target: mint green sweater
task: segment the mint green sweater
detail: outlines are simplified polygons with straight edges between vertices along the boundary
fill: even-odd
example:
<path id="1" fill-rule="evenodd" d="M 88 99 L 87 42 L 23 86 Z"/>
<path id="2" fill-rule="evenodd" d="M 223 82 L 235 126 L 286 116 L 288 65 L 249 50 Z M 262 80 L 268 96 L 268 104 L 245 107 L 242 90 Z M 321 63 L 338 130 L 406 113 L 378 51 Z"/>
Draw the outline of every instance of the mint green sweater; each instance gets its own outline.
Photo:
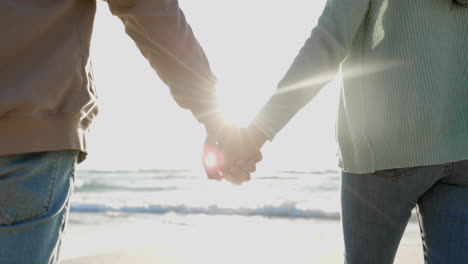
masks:
<path id="1" fill-rule="evenodd" d="M 468 8 L 457 7 L 449 0 L 328 0 L 325 9 L 312 33 L 287 73 L 279 83 L 277 91 L 260 111 L 253 124 L 267 136 L 272 139 L 302 107 L 312 100 L 322 87 L 335 77 L 341 66 L 343 78 L 337 125 L 337 138 L 340 150 L 340 167 L 345 171 L 356 173 L 365 173 L 386 169 L 438 164 L 468 159 Z"/>

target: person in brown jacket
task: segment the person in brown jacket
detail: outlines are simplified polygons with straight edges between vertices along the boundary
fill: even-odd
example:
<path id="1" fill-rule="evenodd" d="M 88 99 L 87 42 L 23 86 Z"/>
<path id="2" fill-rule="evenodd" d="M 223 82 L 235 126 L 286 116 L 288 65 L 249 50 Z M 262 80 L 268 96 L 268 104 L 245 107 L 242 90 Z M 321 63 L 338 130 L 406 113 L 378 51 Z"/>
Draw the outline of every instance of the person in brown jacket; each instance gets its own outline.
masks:
<path id="1" fill-rule="evenodd" d="M 86 159 L 86 134 L 98 110 L 90 57 L 90 43 L 97 0 L 64 0 L 60 1 L 0 0 L 0 229 L 0 264 L 58 263 L 61 236 L 66 222 L 74 179 L 75 165 Z M 212 73 L 206 57 L 179 7 L 177 0 L 107 0 L 111 13 L 120 18 L 127 33 L 133 40 L 159 76 L 170 89 L 172 95 L 178 105 L 191 111 L 198 122 L 204 124 L 209 138 L 220 124 L 215 88 L 216 80 Z M 220 175 L 207 170 L 208 177 L 219 179 Z"/>

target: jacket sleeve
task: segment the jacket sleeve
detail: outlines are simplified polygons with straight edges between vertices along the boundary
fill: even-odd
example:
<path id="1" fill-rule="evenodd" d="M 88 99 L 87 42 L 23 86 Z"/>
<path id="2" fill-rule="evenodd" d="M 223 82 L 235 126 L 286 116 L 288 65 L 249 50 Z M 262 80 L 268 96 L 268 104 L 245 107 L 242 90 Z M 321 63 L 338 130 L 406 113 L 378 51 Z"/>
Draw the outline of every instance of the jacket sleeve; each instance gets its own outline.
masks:
<path id="1" fill-rule="evenodd" d="M 172 96 L 181 108 L 190 109 L 198 121 L 202 123 L 211 117 L 218 114 L 217 100 L 215 88 L 216 80 L 212 73 L 205 54 L 187 22 L 183 13 L 180 8 L 177 0 L 107 0 L 111 13 L 120 18 L 124 25 L 126 33 L 133 39 L 139 49 L 165 84 L 169 86 Z"/>
<path id="2" fill-rule="evenodd" d="M 311 35 L 307 40 L 287 72 L 279 83 L 276 91 L 253 121 L 253 125 L 265 134 L 271 140 L 293 117 L 296 113 L 315 97 L 322 87 L 335 78 L 341 64 L 344 60 L 355 36 L 359 28 L 365 19 L 371 0 L 328 0 L 316 27 L 312 31 Z"/>

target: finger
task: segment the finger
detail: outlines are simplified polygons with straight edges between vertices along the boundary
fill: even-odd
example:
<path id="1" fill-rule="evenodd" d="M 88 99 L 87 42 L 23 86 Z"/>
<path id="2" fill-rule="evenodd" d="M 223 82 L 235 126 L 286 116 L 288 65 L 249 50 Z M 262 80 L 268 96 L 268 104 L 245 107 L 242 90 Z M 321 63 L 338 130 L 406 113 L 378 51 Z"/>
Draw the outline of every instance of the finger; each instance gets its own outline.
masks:
<path id="1" fill-rule="evenodd" d="M 222 166 L 223 162 L 223 158 L 224 159 L 222 154 L 218 149 L 215 143 L 211 142 L 209 137 L 207 138 L 204 145 L 202 157 L 202 162 L 205 172 L 206 176 L 207 174 L 208 179 L 214 179 L 219 181 L 222 179 L 221 175 L 218 171 L 219 166 Z"/>
<path id="2" fill-rule="evenodd" d="M 247 182 L 251 180 L 251 174 L 250 173 L 246 173 L 244 178 L 244 182 Z"/>
<path id="3" fill-rule="evenodd" d="M 250 160 L 248 162 L 250 166 L 252 166 L 256 168 L 256 164 L 258 164 L 254 161 Z"/>
<path id="4" fill-rule="evenodd" d="M 229 170 L 233 172 L 223 172 L 223 178 L 235 185 L 241 185 L 245 182 L 250 180 L 251 178 L 250 173 L 243 172 L 240 168 L 236 168 L 234 167 Z"/>
<path id="5" fill-rule="evenodd" d="M 255 172 L 256 170 L 256 168 L 257 162 L 250 160 L 246 162 L 250 165 L 249 166 L 254 170 L 250 172 Z"/>
<path id="6" fill-rule="evenodd" d="M 209 180 L 210 179 L 220 181 L 222 178 L 221 174 L 214 168 L 209 168 L 206 166 L 204 166 L 205 172 Z"/>
<path id="7" fill-rule="evenodd" d="M 222 173 L 222 178 L 223 178 L 231 183 L 235 185 L 240 185 L 242 184 L 237 177 L 229 172 L 225 172 L 227 171 L 223 172 Z"/>
<path id="8" fill-rule="evenodd" d="M 236 182 L 242 183 L 242 182 L 250 180 L 250 173 L 248 173 L 239 168 L 235 166 L 233 166 L 230 171 L 231 173 L 234 177 Z"/>
<path id="9" fill-rule="evenodd" d="M 262 161 L 263 157 L 261 152 L 260 151 L 258 152 L 253 156 L 249 159 L 249 161 L 253 161 L 253 162 L 257 163 L 261 161 Z"/>
<path id="10" fill-rule="evenodd" d="M 206 176 L 207 174 L 208 179 L 212 179 L 220 181 L 222 177 L 221 176 L 217 169 L 217 167 L 213 166 L 212 166 L 206 162 L 205 157 L 203 157 L 202 160 L 203 165 L 205 172 Z"/>
<path id="11" fill-rule="evenodd" d="M 231 182 L 232 180 L 232 175 L 229 173 L 225 172 L 221 172 L 222 176 L 222 178 L 226 180 Z"/>
<path id="12" fill-rule="evenodd" d="M 248 161 L 240 160 L 235 163 L 235 166 L 241 169 L 245 172 L 250 173 L 255 172 L 256 168 L 256 164 Z"/>
<path id="13" fill-rule="evenodd" d="M 219 169 L 219 171 L 222 175 L 223 178 L 232 177 L 231 172 L 231 168 L 234 166 L 230 165 L 228 166 L 223 166 L 223 167 Z"/>

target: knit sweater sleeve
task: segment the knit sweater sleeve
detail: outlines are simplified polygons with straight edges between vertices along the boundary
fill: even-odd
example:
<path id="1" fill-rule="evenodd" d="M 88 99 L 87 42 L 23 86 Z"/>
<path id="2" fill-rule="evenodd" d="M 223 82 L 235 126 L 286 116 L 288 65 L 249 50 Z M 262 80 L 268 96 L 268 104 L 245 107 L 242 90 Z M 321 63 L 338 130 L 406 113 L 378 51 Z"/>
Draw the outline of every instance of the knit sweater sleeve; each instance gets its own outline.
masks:
<path id="1" fill-rule="evenodd" d="M 198 121 L 203 122 L 217 114 L 217 101 L 215 87 L 216 79 L 212 73 L 207 59 L 203 50 L 195 37 L 180 8 L 177 0 L 106 0 L 113 15 L 119 17 L 124 24 L 126 32 L 135 42 L 140 51 L 148 60 L 164 83 L 169 86 L 172 96 L 181 108 L 190 109 Z"/>
<path id="2" fill-rule="evenodd" d="M 371 0 L 328 0 L 316 27 L 312 31 L 311 35 L 307 40 L 287 72 L 279 83 L 276 91 L 261 110 L 252 123 L 271 140 L 293 117 L 296 113 L 315 97 L 320 90 L 336 76 L 340 66 L 352 44 L 353 39 L 364 20 L 369 9 Z"/>

